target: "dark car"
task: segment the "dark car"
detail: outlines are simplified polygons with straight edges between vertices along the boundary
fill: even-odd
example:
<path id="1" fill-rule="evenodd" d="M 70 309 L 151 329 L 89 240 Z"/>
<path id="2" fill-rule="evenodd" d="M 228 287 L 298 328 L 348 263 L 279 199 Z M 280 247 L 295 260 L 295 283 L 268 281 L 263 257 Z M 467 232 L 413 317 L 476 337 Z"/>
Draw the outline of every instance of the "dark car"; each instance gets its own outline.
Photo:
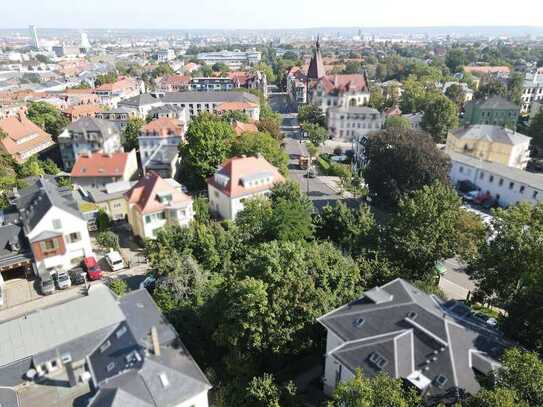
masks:
<path id="1" fill-rule="evenodd" d="M 69 275 L 71 280 L 74 285 L 79 285 L 84 283 L 85 281 L 85 277 L 86 273 L 83 269 L 82 267 L 77 267 L 75 268 L 74 268 L 69 271 Z"/>
<path id="2" fill-rule="evenodd" d="M 54 282 L 52 278 L 40 278 L 39 282 L 39 286 L 41 294 L 44 295 L 50 295 L 54 293 L 55 291 L 55 286 Z"/>

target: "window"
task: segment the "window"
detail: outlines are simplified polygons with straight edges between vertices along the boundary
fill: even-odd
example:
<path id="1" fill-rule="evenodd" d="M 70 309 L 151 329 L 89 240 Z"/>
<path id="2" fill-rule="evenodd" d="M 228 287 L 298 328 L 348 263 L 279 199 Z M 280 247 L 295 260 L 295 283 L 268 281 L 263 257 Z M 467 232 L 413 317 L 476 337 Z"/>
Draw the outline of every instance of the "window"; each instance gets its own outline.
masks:
<path id="1" fill-rule="evenodd" d="M 151 216 L 147 215 L 145 217 L 145 223 L 148 224 L 151 222 Z"/>
<path id="2" fill-rule="evenodd" d="M 462 173 L 463 173 L 464 168 L 462 167 L 464 166 L 460 166 L 459 168 L 459 172 Z"/>
<path id="3" fill-rule="evenodd" d="M 523 194 L 522 193 L 524 192 L 525 188 L 525 186 L 520 186 L 519 191 L 519 193 Z"/>
<path id="4" fill-rule="evenodd" d="M 101 353 L 105 352 L 111 345 L 111 343 L 108 339 L 107 341 L 103 343 L 100 347 L 100 353 Z"/>
<path id="5" fill-rule="evenodd" d="M 533 196 L 532 194 L 533 199 L 536 199 L 538 195 L 538 191 L 533 191 Z"/>
<path id="6" fill-rule="evenodd" d="M 484 175 L 484 174 L 482 171 L 479 176 L 480 179 L 483 179 Z"/>
<path id="7" fill-rule="evenodd" d="M 121 328 L 116 331 L 116 337 L 119 338 L 124 335 L 127 331 L 127 327 L 126 326 L 122 326 Z"/>
<path id="8" fill-rule="evenodd" d="M 514 182 L 510 182 L 509 184 L 509 188 L 510 190 L 514 188 Z"/>
<path id="9" fill-rule="evenodd" d="M 499 186 L 502 186 L 504 181 L 502 177 L 499 182 Z"/>
<path id="10" fill-rule="evenodd" d="M 80 233 L 76 232 L 75 233 L 71 233 L 68 237 L 68 242 L 71 243 L 75 243 L 80 241 L 81 240 L 81 236 Z"/>
<path id="11" fill-rule="evenodd" d="M 494 179 L 494 177 L 495 176 L 491 175 L 489 177 L 489 182 L 492 183 Z"/>
<path id="12" fill-rule="evenodd" d="M 40 246 L 42 251 L 45 254 L 49 252 L 54 251 L 59 247 L 59 242 L 55 239 L 51 239 L 40 242 Z"/>
<path id="13" fill-rule="evenodd" d="M 53 228 L 57 230 L 62 228 L 61 220 L 59 219 L 53 219 L 52 224 L 53 224 Z"/>

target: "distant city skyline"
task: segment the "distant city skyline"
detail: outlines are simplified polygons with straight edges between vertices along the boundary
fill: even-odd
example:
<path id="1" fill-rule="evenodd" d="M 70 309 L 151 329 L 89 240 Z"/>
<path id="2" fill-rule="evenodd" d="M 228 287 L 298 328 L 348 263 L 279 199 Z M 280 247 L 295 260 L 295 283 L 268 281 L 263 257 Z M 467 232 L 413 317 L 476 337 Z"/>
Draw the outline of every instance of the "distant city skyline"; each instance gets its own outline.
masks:
<path id="1" fill-rule="evenodd" d="M 23 0 L 4 5 L 0 25 L 1 29 L 20 28 L 31 26 L 52 28 L 95 29 L 101 28 L 152 29 L 275 29 L 326 27 L 423 27 L 450 26 L 542 26 L 543 1 L 537 0 L 528 0 L 517 7 L 504 7 L 498 3 L 488 0 L 471 1 L 463 0 L 445 4 L 439 1 L 425 0 L 375 2 L 371 3 L 358 0 L 337 0 L 332 2 L 321 0 L 278 0 L 271 2 L 261 2 L 257 0 L 201 0 L 189 3 L 177 0 L 156 0 L 152 2 L 145 0 L 97 0 L 93 1 L 69 0 Z"/>

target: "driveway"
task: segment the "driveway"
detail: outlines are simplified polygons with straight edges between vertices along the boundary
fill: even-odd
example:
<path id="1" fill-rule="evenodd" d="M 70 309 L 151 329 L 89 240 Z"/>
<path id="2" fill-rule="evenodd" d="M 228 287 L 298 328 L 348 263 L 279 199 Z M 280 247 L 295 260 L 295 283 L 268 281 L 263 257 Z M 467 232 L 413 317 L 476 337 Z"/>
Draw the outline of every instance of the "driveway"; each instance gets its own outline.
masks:
<path id="1" fill-rule="evenodd" d="M 441 277 L 439 286 L 444 292 L 448 298 L 452 299 L 465 300 L 467 297 L 469 292 L 473 292 L 476 288 L 474 283 L 465 272 L 466 267 L 467 266 L 454 257 L 443 262 L 446 268 L 445 274 Z"/>

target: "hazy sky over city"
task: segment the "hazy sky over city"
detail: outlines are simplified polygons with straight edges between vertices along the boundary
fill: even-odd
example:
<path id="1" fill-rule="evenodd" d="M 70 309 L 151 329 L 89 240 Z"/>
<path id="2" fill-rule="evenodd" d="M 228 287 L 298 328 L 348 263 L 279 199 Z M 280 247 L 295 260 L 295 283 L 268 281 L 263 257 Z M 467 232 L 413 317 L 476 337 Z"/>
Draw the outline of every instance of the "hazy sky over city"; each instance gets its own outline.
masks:
<path id="1" fill-rule="evenodd" d="M 216 28 L 287 28 L 364 26 L 368 27 L 387 26 L 493 25 L 522 25 L 543 26 L 543 0 L 527 0 L 517 3 L 488 0 L 458 0 L 452 1 L 434 0 L 273 0 L 77 0 L 1 0 L 0 28 L 20 28 L 33 24 L 39 27 L 58 28 L 169 28 L 173 29 Z"/>

